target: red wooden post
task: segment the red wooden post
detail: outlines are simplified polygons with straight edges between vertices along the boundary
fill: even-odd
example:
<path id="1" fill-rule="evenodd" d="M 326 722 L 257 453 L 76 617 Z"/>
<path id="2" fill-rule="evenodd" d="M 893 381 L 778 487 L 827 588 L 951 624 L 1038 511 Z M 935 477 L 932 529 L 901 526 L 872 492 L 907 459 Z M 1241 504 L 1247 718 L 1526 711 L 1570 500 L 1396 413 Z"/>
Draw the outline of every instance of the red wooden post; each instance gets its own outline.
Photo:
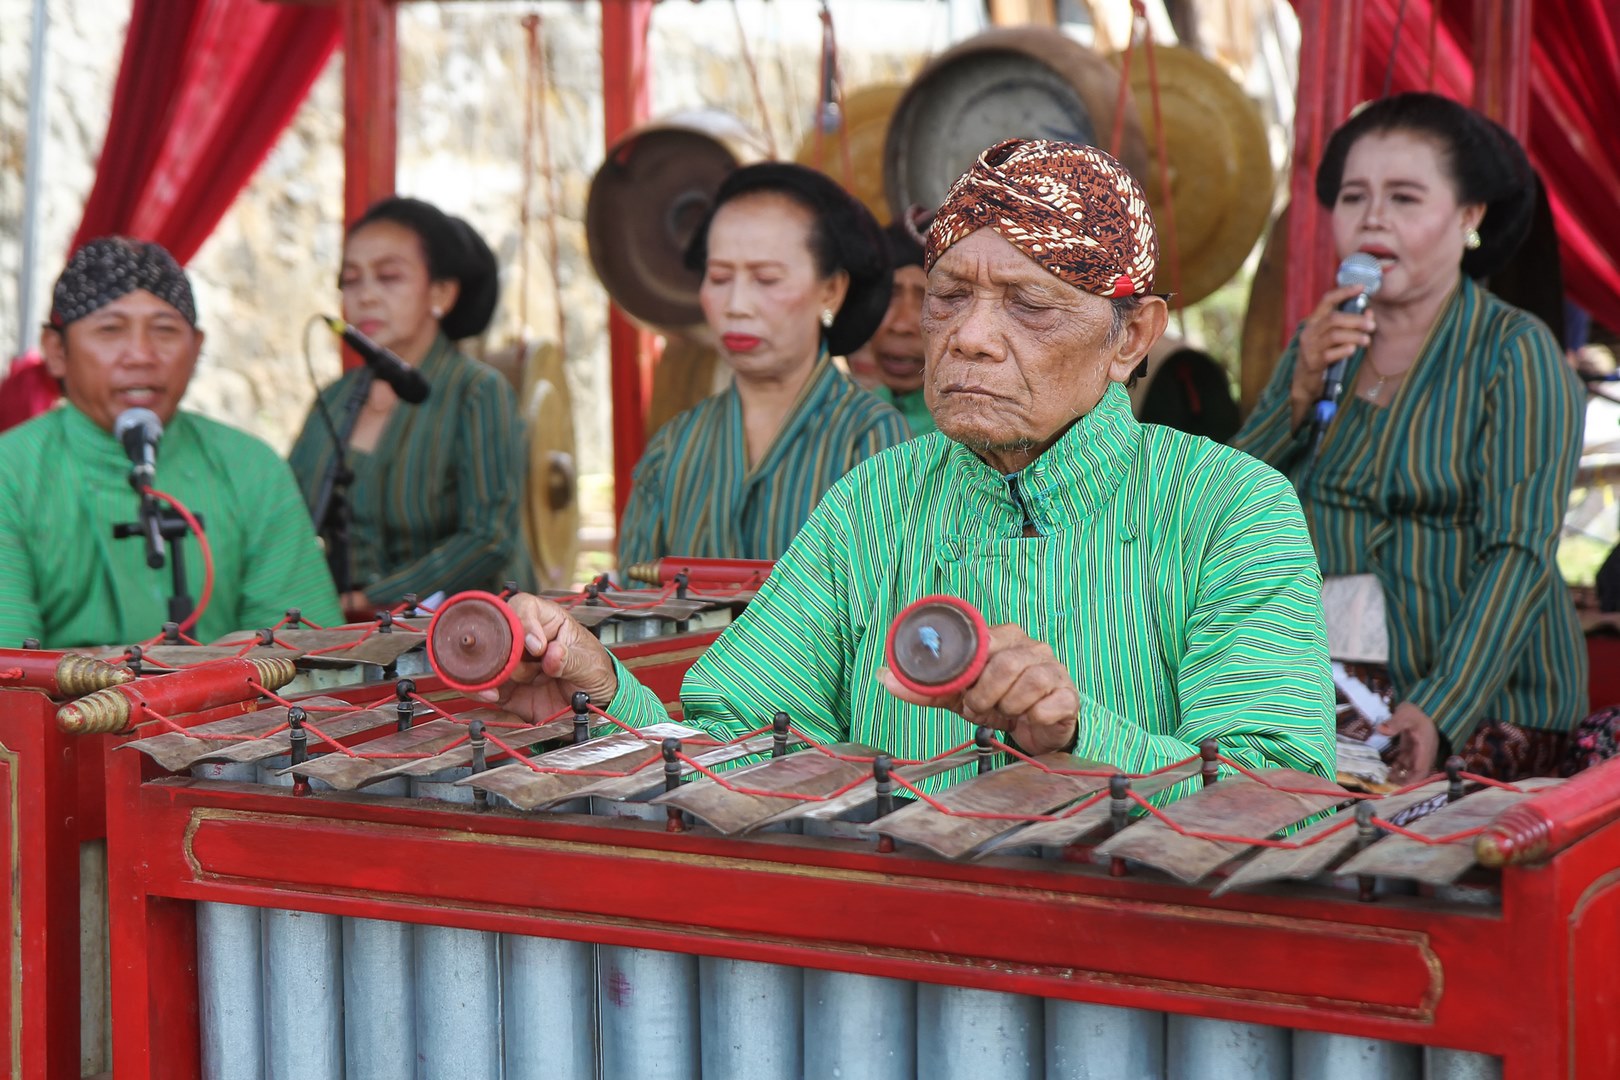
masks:
<path id="1" fill-rule="evenodd" d="M 1474 105 L 1482 113 L 1501 124 L 1522 143 L 1527 141 L 1530 96 L 1532 0 L 1476 0 L 1473 6 Z"/>
<path id="2" fill-rule="evenodd" d="M 654 0 L 610 0 L 601 4 L 605 147 L 610 146 L 627 131 L 648 118 L 650 104 L 649 57 L 647 39 Z M 635 326 L 617 306 L 610 303 L 609 320 L 610 363 L 615 487 L 615 520 L 621 516 L 630 492 L 632 473 L 646 443 L 645 419 L 649 385 L 648 362 L 651 335 Z"/>
<path id="3" fill-rule="evenodd" d="M 143 879 L 144 867 L 133 860 L 114 858 L 110 853 L 139 851 L 140 827 L 126 813 L 129 796 L 138 791 L 145 763 L 137 753 L 108 753 L 105 759 L 109 796 L 125 804 L 108 816 L 109 882 L 111 978 L 113 989 L 113 1075 L 122 1080 L 197 1080 L 201 1075 L 201 1034 L 197 989 L 195 905 L 189 901 L 149 894 Z"/>
<path id="4" fill-rule="evenodd" d="M 1291 339 L 1296 325 L 1315 307 L 1333 279 L 1334 255 L 1329 216 L 1316 202 L 1314 184 L 1316 168 L 1331 132 L 1347 118 L 1359 95 L 1362 79 L 1362 0 L 1301 0 L 1296 6 L 1300 20 L 1301 43 L 1290 189 L 1289 232 L 1289 265 L 1284 302 L 1284 340 Z"/>
<path id="5" fill-rule="evenodd" d="M 0 888 L 0 968 L 0 1074 L 19 1077 L 79 1076 L 79 834 L 77 816 L 77 753 L 83 746 L 57 730 L 53 721 L 54 705 L 41 693 L 29 691 L 0 691 L 0 865 L 6 869 L 5 885 Z"/>
<path id="6" fill-rule="evenodd" d="M 344 83 L 345 223 L 355 221 L 371 203 L 394 192 L 396 160 L 398 66 L 395 13 L 391 0 L 341 0 L 343 15 Z"/>

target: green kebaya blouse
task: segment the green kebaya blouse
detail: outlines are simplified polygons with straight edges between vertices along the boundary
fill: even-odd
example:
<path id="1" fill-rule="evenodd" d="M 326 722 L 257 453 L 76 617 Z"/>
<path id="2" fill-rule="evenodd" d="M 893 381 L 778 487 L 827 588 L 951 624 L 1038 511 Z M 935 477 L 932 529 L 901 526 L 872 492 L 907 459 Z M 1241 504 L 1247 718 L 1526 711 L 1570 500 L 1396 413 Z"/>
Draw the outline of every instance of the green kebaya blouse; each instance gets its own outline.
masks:
<path id="1" fill-rule="evenodd" d="M 1289 393 L 1299 342 L 1289 345 L 1256 408 L 1233 443 L 1286 472 L 1298 488 L 1324 575 L 1374 574 L 1384 588 L 1393 690 L 1425 712 L 1456 747 L 1486 718 L 1536 729 L 1569 730 L 1587 712 L 1587 657 L 1572 602 L 1557 568 L 1556 549 L 1582 444 L 1584 408 L 1581 390 L 1549 331 L 1531 316 L 1464 279 L 1443 310 L 1420 355 L 1384 408 L 1349 393 L 1313 460 L 1309 423 L 1292 433 Z M 1345 385 L 1352 388 L 1365 354 L 1358 352 L 1347 366 Z"/>
<path id="2" fill-rule="evenodd" d="M 634 472 L 634 486 L 619 529 L 618 557 L 621 567 L 670 555 L 746 559 L 777 559 L 787 548 L 821 497 L 857 463 L 910 437 L 902 417 L 853 383 L 822 355 L 775 440 L 758 463 L 750 467 L 741 400 L 735 385 L 671 419 L 654 435 Z"/>
<path id="3" fill-rule="evenodd" d="M 126 480 L 131 465 L 119 441 L 72 405 L 64 405 L 0 436 L 0 646 L 14 648 L 26 637 L 38 637 L 46 649 L 132 643 L 157 636 L 167 618 L 173 570 L 148 568 L 143 539 L 114 539 L 114 525 L 137 520 L 140 501 Z M 274 626 L 292 606 L 321 626 L 341 622 L 336 594 L 309 517 L 286 464 L 264 443 L 246 433 L 183 411 L 168 423 L 157 451 L 155 485 L 201 516 L 214 561 L 213 595 L 190 635 L 205 642 L 239 631 Z M 181 540 L 189 595 L 201 601 L 205 568 L 195 537 Z"/>

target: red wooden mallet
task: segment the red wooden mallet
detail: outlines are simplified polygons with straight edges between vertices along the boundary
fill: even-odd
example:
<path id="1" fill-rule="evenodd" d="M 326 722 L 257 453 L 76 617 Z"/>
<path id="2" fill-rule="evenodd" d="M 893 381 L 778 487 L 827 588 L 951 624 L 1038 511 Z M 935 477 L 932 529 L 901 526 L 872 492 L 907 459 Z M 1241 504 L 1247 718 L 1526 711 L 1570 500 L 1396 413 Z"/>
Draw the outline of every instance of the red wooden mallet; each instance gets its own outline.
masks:
<path id="1" fill-rule="evenodd" d="M 982 673 L 989 655 L 989 630 L 986 620 L 974 606 L 956 597 L 934 595 L 919 599 L 902 610 L 890 625 L 886 645 L 886 663 L 899 683 L 915 693 L 935 697 L 949 697 L 971 686 Z"/>
<path id="2" fill-rule="evenodd" d="M 427 655 L 430 666 L 448 687 L 467 694 L 498 687 L 511 677 L 521 659 L 524 647 L 521 624 L 510 606 L 497 596 L 482 591 L 469 591 L 453 595 L 440 606 L 430 622 L 427 635 Z"/>

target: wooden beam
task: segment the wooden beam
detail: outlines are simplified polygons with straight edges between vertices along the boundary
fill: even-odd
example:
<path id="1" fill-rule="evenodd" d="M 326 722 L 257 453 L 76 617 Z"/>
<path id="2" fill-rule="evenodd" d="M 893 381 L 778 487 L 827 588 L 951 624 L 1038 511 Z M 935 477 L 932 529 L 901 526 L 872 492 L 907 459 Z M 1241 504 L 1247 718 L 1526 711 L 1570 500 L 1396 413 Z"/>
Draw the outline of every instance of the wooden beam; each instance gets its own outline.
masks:
<path id="1" fill-rule="evenodd" d="M 1527 143 L 1530 96 L 1531 48 L 1531 11 L 1534 0 L 1475 0 L 1473 7 L 1473 58 L 1475 74 L 1475 107 L 1485 115 L 1501 124 L 1522 143 Z"/>
<path id="2" fill-rule="evenodd" d="M 648 118 L 650 106 L 650 84 L 648 35 L 654 0 L 608 0 L 601 5 L 604 120 L 604 147 L 610 147 L 625 133 Z M 621 517 L 631 489 L 633 470 L 645 447 L 651 346 L 651 335 L 640 329 L 610 300 L 609 321 L 610 366 L 615 484 L 615 520 Z"/>
<path id="3" fill-rule="evenodd" d="M 373 202 L 395 192 L 396 175 L 398 68 L 395 10 L 390 0 L 341 0 L 343 17 L 344 81 L 345 223 L 354 222 Z"/>

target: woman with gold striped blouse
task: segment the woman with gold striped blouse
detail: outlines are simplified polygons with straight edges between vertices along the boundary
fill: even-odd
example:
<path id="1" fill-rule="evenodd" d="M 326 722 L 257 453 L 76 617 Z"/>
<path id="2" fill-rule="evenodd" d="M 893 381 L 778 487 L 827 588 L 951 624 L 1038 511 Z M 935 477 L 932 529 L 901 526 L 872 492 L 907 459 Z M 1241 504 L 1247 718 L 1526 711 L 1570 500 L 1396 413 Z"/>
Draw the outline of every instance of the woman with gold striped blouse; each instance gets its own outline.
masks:
<path id="1" fill-rule="evenodd" d="M 1302 325 L 1235 444 L 1286 472 L 1297 486 L 1325 577 L 1372 574 L 1384 595 L 1390 680 L 1398 703 L 1383 730 L 1401 738 L 1393 779 L 1424 775 L 1455 747 L 1471 770 L 1508 779 L 1556 768 L 1571 730 L 1586 712 L 1586 656 L 1573 607 L 1554 556 L 1583 437 L 1582 394 L 1546 326 L 1494 297 L 1475 281 L 1501 266 L 1526 236 L 1536 181 L 1523 150 L 1510 135 L 1472 110 L 1432 94 L 1405 94 L 1375 102 L 1338 129 L 1316 174 L 1317 199 L 1330 209 L 1339 257 L 1366 252 L 1382 264 L 1382 284 L 1363 315 L 1338 310 L 1360 287 L 1333 288 Z M 1328 366 L 1346 359 L 1344 400 L 1318 443 L 1310 419 Z"/>
<path id="2" fill-rule="evenodd" d="M 395 605 L 408 593 L 423 595 L 477 588 L 497 589 L 508 579 L 532 587 L 533 573 L 522 538 L 519 512 L 526 467 L 524 431 L 514 392 L 500 372 L 458 352 L 453 342 L 483 333 L 498 301 L 498 268 L 492 251 L 468 224 L 421 200 L 392 196 L 373 205 L 346 235 L 340 281 L 345 320 L 422 372 L 432 391 L 420 405 L 402 404 L 387 382 L 374 381 L 349 443 L 351 576 L 342 600 L 349 617 L 368 617 L 372 609 Z M 334 452 L 332 423 L 366 369 L 357 367 L 323 390 L 289 458 L 312 511 Z"/>
<path id="3" fill-rule="evenodd" d="M 859 348 L 881 323 L 890 299 L 891 273 L 886 246 L 870 213 L 828 177 L 800 165 L 773 162 L 737 169 L 720 187 L 712 213 L 695 237 L 687 262 L 704 275 L 699 294 L 705 318 L 734 377 L 733 386 L 671 419 L 653 438 L 634 474 L 634 487 L 620 527 L 618 556 L 621 567 L 670 555 L 774 560 L 785 550 L 824 493 L 858 462 L 909 437 L 901 415 L 850 381 L 830 360 Z"/>

